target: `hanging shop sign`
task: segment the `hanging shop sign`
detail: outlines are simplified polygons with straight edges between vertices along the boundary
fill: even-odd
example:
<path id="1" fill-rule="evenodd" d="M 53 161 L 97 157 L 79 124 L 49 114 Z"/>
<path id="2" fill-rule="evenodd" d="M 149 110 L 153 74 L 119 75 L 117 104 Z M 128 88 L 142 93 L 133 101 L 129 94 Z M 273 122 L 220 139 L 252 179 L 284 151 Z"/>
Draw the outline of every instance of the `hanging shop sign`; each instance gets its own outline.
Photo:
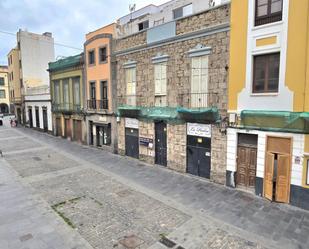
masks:
<path id="1" fill-rule="evenodd" d="M 187 135 L 203 137 L 211 137 L 211 125 L 205 124 L 191 123 L 187 123 Z"/>
<path id="2" fill-rule="evenodd" d="M 139 121 L 137 119 L 129 118 L 125 118 L 125 127 L 128 128 L 138 129 L 139 127 Z"/>

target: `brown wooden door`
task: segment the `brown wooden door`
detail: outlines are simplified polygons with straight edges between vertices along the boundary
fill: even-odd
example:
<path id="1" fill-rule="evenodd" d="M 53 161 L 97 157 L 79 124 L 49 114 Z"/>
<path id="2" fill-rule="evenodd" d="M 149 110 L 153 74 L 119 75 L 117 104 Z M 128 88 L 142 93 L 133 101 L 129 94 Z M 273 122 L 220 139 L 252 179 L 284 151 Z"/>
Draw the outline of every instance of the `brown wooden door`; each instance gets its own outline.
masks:
<path id="1" fill-rule="evenodd" d="M 71 133 L 72 135 L 71 128 L 71 120 L 69 119 L 65 119 L 65 137 L 67 138 L 71 138 Z"/>
<path id="2" fill-rule="evenodd" d="M 74 120 L 74 140 L 77 141 L 81 142 L 82 134 L 81 135 L 82 131 L 81 122 L 80 120 Z"/>
<path id="3" fill-rule="evenodd" d="M 237 165 L 237 185 L 248 187 L 254 187 L 255 185 L 256 169 L 257 153 L 257 149 L 255 148 L 242 146 L 238 146 Z"/>
<path id="4" fill-rule="evenodd" d="M 265 166 L 265 170 L 264 189 L 264 197 L 272 201 L 273 197 L 273 179 L 274 163 L 275 155 L 271 153 L 267 152 L 266 155 Z"/>
<path id="5" fill-rule="evenodd" d="M 56 118 L 56 136 L 62 136 L 61 120 L 60 118 Z"/>
<path id="6" fill-rule="evenodd" d="M 276 201 L 279 202 L 288 203 L 289 201 L 289 178 L 290 174 L 289 170 L 290 160 L 290 156 L 288 155 L 278 155 L 278 167 L 277 171 L 276 188 Z"/>

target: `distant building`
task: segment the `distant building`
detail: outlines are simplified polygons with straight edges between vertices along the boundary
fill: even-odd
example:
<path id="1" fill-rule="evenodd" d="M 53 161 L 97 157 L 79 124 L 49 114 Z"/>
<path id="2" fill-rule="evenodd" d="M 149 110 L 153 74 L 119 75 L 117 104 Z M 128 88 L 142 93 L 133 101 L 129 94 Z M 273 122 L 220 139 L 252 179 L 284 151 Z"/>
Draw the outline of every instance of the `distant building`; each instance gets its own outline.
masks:
<path id="1" fill-rule="evenodd" d="M 86 120 L 89 133 L 88 136 L 88 144 L 114 152 L 117 152 L 117 136 L 116 111 L 116 93 L 115 78 L 113 72 L 115 72 L 112 67 L 113 60 L 112 56 L 113 40 L 116 24 L 111 24 L 94 31 L 86 34 L 86 40 L 84 44 L 85 62 L 85 78 L 87 102 L 87 113 Z"/>
<path id="2" fill-rule="evenodd" d="M 3 114 L 9 114 L 10 108 L 9 109 L 10 104 L 9 93 L 8 74 L 8 67 L 6 66 L 1 66 L 0 64 L 0 113 Z"/>
<path id="3" fill-rule="evenodd" d="M 83 54 L 78 54 L 78 55 L 66 57 L 67 58 L 60 59 L 54 62 L 50 62 L 48 70 L 50 75 L 50 85 L 52 100 L 52 102 L 53 135 L 62 137 L 79 142 L 86 143 L 85 112 L 84 113 L 85 105 L 85 92 L 83 68 L 84 64 L 84 58 Z"/>
<path id="4" fill-rule="evenodd" d="M 17 35 L 17 46 L 10 51 L 8 55 L 10 95 L 12 110 L 20 123 L 29 125 L 30 120 L 28 115 L 29 111 L 25 109 L 25 96 L 32 91 L 29 88 L 36 87 L 34 88 L 48 86 L 49 82 L 48 74 L 47 70 L 49 62 L 54 60 L 54 40 L 51 33 L 47 32 L 40 34 L 31 33 L 27 31 L 18 30 Z M 49 107 L 45 106 L 41 106 L 38 104 L 32 108 L 37 108 L 41 120 L 44 114 L 43 110 Z M 46 101 L 45 97 L 43 97 L 42 102 Z M 41 102 L 37 98 L 36 103 Z M 31 113 L 35 116 L 35 111 Z M 46 112 L 50 114 L 50 110 Z M 36 120 L 33 115 L 33 120 Z"/>

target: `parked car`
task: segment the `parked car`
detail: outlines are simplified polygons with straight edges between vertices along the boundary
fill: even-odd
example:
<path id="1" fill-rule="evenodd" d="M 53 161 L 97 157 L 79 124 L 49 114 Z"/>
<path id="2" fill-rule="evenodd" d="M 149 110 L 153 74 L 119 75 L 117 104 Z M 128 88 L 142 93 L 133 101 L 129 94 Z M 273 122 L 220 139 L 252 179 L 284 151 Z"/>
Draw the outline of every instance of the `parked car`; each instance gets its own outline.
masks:
<path id="1" fill-rule="evenodd" d="M 3 118 L 4 116 L 1 112 L 0 115 L 0 126 L 4 125 L 3 124 Z"/>

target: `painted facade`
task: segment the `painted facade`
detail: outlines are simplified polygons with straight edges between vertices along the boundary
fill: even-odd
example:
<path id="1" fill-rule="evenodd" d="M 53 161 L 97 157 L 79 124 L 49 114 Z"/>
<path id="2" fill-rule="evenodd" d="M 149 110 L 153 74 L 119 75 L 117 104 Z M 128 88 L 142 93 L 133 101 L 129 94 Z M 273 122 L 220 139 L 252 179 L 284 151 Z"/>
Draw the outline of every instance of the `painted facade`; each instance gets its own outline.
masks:
<path id="1" fill-rule="evenodd" d="M 227 72 L 229 60 L 229 36 L 230 4 L 223 4 L 196 14 L 176 20 L 168 30 L 169 37 L 161 36 L 162 26 L 166 27 L 165 24 L 116 40 L 114 53 L 117 67 L 117 92 L 119 121 L 118 126 L 118 149 L 120 154 L 136 158 L 149 163 L 165 166 L 176 171 L 189 173 L 221 183 L 225 183 L 225 158 L 221 154 L 226 152 L 226 136 L 221 127 L 222 121 L 226 118 L 227 104 Z M 150 32 L 153 37 L 158 37 L 156 41 L 149 39 Z"/>
<path id="2" fill-rule="evenodd" d="M 116 24 L 111 24 L 94 31 L 86 34 L 86 40 L 84 44 L 85 64 L 85 87 L 87 110 L 86 122 L 88 134 L 87 140 L 89 145 L 104 149 L 117 153 L 117 135 L 115 110 L 116 106 L 115 91 L 116 90 L 114 78 L 112 71 L 112 61 L 113 39 Z"/>
<path id="3" fill-rule="evenodd" d="M 26 122 L 26 126 L 30 128 L 34 128 L 38 130 L 50 133 L 52 132 L 52 122 L 51 103 L 51 99 L 49 85 L 44 85 L 46 86 L 41 86 L 28 88 L 24 90 L 25 92 L 24 98 L 25 112 Z"/>
<path id="4" fill-rule="evenodd" d="M 10 110 L 9 86 L 8 79 L 8 67 L 6 66 L 1 66 L 0 64 L 0 113 L 3 114 L 9 114 Z"/>
<path id="5" fill-rule="evenodd" d="M 309 69 L 308 64 L 309 2 L 305 1 L 281 0 L 263 7 L 264 1 L 250 1 L 232 0 L 230 56 L 228 107 L 229 115 L 229 127 L 227 133 L 227 185 L 234 187 L 242 187 L 253 190 L 256 194 L 275 201 L 287 203 L 309 209 L 308 160 L 309 139 L 307 126 L 308 98 L 308 77 Z"/>
<path id="6" fill-rule="evenodd" d="M 10 97 L 10 109 L 12 113 L 14 113 L 19 123 L 21 122 L 22 118 L 22 114 L 21 110 L 22 106 L 21 83 L 20 78 L 19 57 L 19 51 L 17 48 L 13 48 L 7 55 L 8 59 L 8 73 Z"/>
<path id="7" fill-rule="evenodd" d="M 53 135 L 62 137 L 71 140 L 83 143 L 86 143 L 87 139 L 85 123 L 85 92 L 83 66 L 84 68 L 84 57 L 82 53 L 77 55 L 68 57 L 49 63 L 50 86 L 51 92 L 52 111 L 53 131 Z"/>

